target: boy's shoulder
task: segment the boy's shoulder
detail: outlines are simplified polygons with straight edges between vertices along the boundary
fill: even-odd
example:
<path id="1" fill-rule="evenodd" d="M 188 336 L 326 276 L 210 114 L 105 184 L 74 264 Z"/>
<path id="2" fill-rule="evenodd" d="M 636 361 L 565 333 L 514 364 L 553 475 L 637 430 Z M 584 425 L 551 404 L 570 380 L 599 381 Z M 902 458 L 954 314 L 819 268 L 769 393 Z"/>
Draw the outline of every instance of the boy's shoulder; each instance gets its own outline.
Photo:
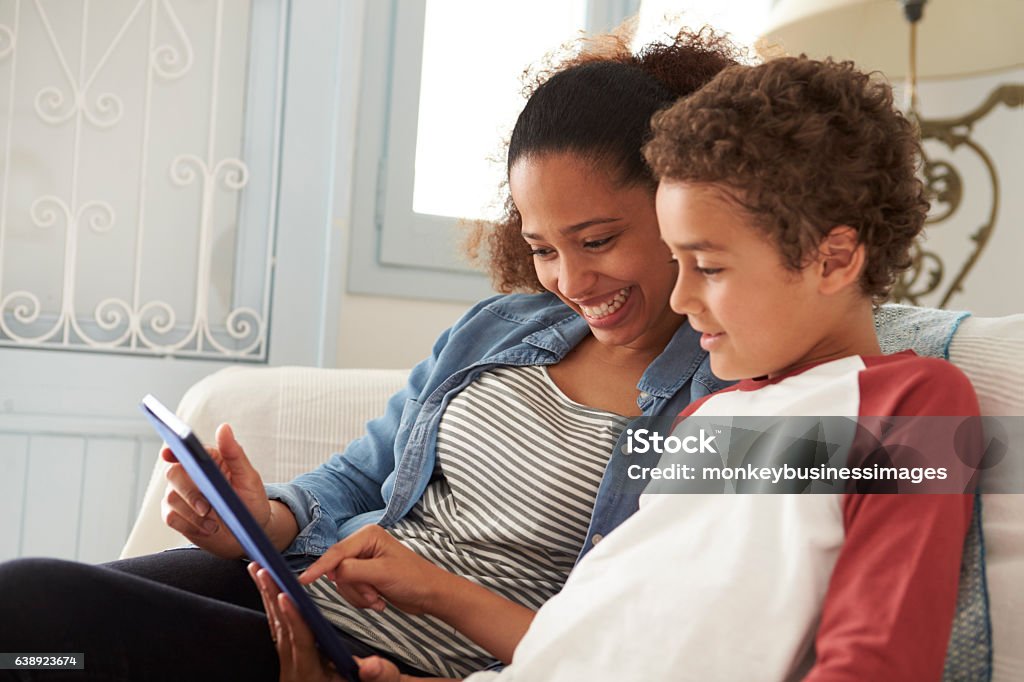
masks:
<path id="1" fill-rule="evenodd" d="M 837 391 L 847 396 L 854 392 L 853 403 L 841 399 L 859 416 L 973 416 L 979 412 L 976 396 L 971 382 L 961 370 L 947 360 L 918 356 L 912 349 L 888 355 L 868 356 L 850 356 L 803 368 L 793 373 L 771 379 L 746 380 L 694 402 L 681 413 L 681 417 L 691 416 L 710 402 L 716 402 L 715 408 L 731 411 L 752 402 L 762 408 L 763 414 L 807 414 L 807 410 L 819 409 L 824 410 L 834 406 L 820 389 L 827 388 L 834 398 Z M 757 395 L 768 386 L 774 386 L 769 402 Z M 797 382 L 791 379 L 805 377 Z"/>
<path id="2" fill-rule="evenodd" d="M 921 357 L 912 351 L 908 350 L 889 355 L 863 356 L 864 366 L 859 378 L 861 394 L 861 415 L 916 416 L 969 416 L 978 414 L 977 398 L 972 384 L 963 371 L 947 360 L 931 357 Z"/>
<path id="3" fill-rule="evenodd" d="M 971 383 L 967 376 L 953 363 L 943 358 L 918 356 L 913 350 L 905 350 L 893 354 L 872 356 L 861 356 L 865 366 L 861 373 L 891 385 L 904 384 L 911 386 L 949 387 L 971 388 Z"/>

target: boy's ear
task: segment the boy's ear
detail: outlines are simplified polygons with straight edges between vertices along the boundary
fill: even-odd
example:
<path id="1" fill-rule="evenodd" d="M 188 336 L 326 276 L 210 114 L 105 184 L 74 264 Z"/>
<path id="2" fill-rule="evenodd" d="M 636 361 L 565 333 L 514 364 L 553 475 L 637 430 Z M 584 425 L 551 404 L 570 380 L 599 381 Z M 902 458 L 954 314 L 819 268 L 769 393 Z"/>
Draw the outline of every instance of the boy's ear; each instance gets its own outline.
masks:
<path id="1" fill-rule="evenodd" d="M 851 285 L 857 285 L 866 262 L 866 250 L 864 245 L 859 243 L 857 229 L 843 225 L 835 227 L 824 237 L 819 246 L 819 255 L 818 264 L 820 280 L 819 287 L 820 292 L 827 295 L 838 293 Z"/>

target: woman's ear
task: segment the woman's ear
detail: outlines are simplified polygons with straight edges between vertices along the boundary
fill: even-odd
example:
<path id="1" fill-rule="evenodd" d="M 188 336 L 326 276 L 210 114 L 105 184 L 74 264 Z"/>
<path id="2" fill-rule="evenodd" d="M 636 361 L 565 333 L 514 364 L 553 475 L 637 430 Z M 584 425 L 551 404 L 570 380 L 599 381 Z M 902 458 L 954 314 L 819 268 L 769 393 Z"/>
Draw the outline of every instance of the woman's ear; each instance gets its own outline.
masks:
<path id="1" fill-rule="evenodd" d="M 858 243 L 858 231 L 850 226 L 841 225 L 832 228 L 820 243 L 818 264 L 820 277 L 819 290 L 822 294 L 830 295 L 838 293 L 852 285 L 857 286 L 866 263 L 866 249 L 863 243 Z"/>

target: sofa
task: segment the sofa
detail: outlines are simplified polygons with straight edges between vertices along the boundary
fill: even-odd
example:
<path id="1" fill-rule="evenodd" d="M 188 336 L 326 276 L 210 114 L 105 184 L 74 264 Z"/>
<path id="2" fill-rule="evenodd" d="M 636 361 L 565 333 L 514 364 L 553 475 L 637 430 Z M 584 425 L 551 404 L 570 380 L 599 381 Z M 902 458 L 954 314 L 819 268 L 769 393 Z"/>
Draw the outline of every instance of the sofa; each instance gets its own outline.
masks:
<path id="1" fill-rule="evenodd" d="M 382 413 L 387 398 L 404 384 L 407 370 L 324 369 L 300 367 L 233 367 L 216 372 L 191 387 L 176 410 L 204 442 L 211 442 L 218 423 L 229 422 L 266 482 L 290 480 L 293 476 L 313 468 L 361 434 L 366 421 Z M 1024 680 L 1024 494 L 990 494 L 982 496 L 985 569 L 990 609 L 994 680 Z M 1024 314 L 998 318 L 968 317 L 962 322 L 948 347 L 948 358 L 966 373 L 975 387 L 984 416 L 1024 416 Z M 166 465 L 157 458 L 139 514 L 121 556 L 136 556 L 186 544 L 183 538 L 162 524 L 160 509 Z"/>

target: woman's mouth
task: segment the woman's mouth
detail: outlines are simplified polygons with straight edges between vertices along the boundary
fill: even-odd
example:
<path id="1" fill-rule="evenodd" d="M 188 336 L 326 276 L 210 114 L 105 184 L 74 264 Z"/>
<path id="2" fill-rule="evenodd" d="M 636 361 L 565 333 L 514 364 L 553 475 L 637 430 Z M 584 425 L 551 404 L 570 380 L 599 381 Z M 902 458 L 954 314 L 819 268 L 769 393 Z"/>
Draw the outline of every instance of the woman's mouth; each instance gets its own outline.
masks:
<path id="1" fill-rule="evenodd" d="M 625 304 L 631 293 L 632 287 L 622 288 L 607 300 L 596 305 L 588 306 L 581 305 L 579 306 L 585 317 L 594 320 L 599 320 L 609 316 L 616 312 Z"/>

